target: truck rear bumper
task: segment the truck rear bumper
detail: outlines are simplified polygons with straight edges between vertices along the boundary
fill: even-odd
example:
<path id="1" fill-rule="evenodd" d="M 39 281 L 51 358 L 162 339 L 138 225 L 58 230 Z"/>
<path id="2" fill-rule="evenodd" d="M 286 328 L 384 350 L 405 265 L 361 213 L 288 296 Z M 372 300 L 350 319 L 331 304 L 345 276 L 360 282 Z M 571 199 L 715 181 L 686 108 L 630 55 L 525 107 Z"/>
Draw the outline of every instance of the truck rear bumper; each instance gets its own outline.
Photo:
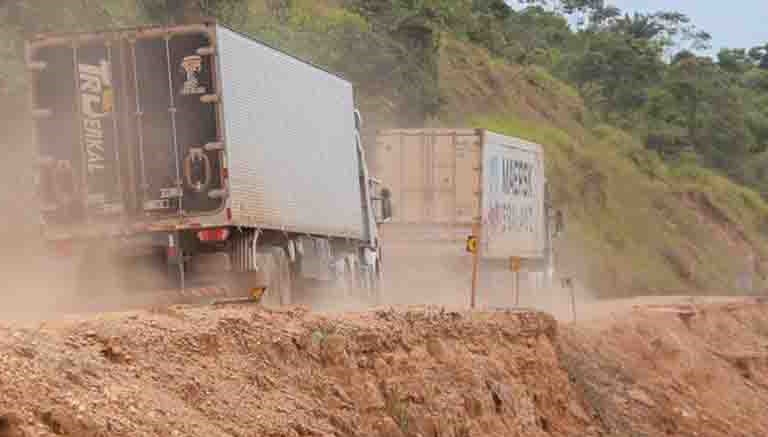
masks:
<path id="1" fill-rule="evenodd" d="M 141 221 L 133 221 L 110 223 L 100 223 L 80 224 L 68 226 L 60 225 L 44 225 L 42 229 L 43 237 L 49 241 L 72 240 L 118 237 L 130 236 L 139 234 L 159 232 L 171 232 L 227 226 L 231 224 L 225 212 L 216 215 L 202 216 L 179 217 Z"/>

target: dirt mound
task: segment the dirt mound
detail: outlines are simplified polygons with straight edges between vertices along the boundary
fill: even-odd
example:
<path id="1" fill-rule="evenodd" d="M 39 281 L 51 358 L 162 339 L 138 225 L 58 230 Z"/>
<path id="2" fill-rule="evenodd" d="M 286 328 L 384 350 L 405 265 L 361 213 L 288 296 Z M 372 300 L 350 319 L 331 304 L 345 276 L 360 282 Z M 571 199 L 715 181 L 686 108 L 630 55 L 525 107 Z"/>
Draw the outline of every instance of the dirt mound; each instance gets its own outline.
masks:
<path id="1" fill-rule="evenodd" d="M 0 328 L 0 437 L 53 436 L 362 436 L 399 437 L 550 436 L 768 436 L 768 304 L 723 303 L 702 305 L 666 304 L 624 312 L 610 320 L 594 320 L 561 328 L 546 314 L 525 311 L 457 312 L 431 307 L 415 307 L 330 316 L 295 308 L 278 311 L 248 306 L 177 308 Z"/>
<path id="2" fill-rule="evenodd" d="M 768 305 L 720 304 L 702 307 L 690 306 L 651 308 L 643 308 L 608 321 L 586 323 L 567 327 L 561 331 L 560 342 L 563 362 L 597 414 L 608 435 L 658 436 L 663 435 L 688 436 L 768 436 L 768 313 Z"/>
<path id="3" fill-rule="evenodd" d="M 146 436 L 501 436 L 596 435 L 582 401 L 569 389 L 568 375 L 560 367 L 555 345 L 556 322 L 546 314 L 502 311 L 470 314 L 425 307 L 339 316 L 324 316 L 297 309 L 274 311 L 252 307 L 205 307 L 119 314 L 24 327 L 0 328 L 0 413 L 7 416 L 0 435 Z"/>

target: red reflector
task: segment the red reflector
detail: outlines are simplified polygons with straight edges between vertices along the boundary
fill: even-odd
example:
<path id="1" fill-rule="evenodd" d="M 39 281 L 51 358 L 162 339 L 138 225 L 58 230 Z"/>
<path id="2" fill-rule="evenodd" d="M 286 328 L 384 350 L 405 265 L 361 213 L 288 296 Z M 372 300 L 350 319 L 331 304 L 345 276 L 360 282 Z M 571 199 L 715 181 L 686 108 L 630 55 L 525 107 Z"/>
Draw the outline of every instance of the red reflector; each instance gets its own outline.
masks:
<path id="1" fill-rule="evenodd" d="M 203 242 L 222 241 L 227 240 L 230 234 L 230 230 L 226 228 L 216 228 L 214 229 L 208 229 L 200 231 L 197 234 L 199 240 Z"/>
<path id="2" fill-rule="evenodd" d="M 228 221 L 231 221 L 232 219 L 232 212 L 231 208 L 226 208 L 226 216 Z"/>
<path id="3" fill-rule="evenodd" d="M 72 241 L 68 240 L 62 240 L 58 241 L 55 241 L 49 244 L 52 250 L 56 256 L 64 257 L 68 257 L 72 256 L 74 252 L 73 245 Z"/>
<path id="4" fill-rule="evenodd" d="M 175 247 L 168 247 L 166 248 L 167 258 L 171 259 L 179 257 L 178 256 L 178 249 Z"/>

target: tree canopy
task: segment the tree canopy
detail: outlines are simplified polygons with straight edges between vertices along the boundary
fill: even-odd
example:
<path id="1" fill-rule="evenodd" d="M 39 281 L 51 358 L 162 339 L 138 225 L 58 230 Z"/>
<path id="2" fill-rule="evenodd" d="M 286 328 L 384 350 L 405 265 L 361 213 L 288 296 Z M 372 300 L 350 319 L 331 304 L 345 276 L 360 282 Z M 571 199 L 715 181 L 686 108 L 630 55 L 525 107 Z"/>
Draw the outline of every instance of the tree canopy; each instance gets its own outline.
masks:
<path id="1" fill-rule="evenodd" d="M 65 14 L 55 11 L 46 0 L 0 0 L 0 18 L 4 31 L 16 28 L 26 33 L 50 30 L 80 29 L 84 24 L 121 24 L 127 4 L 139 11 L 138 22 L 182 22 L 198 15 L 215 16 L 227 24 L 298 53 L 342 73 L 376 93 L 380 92 L 385 103 L 399 107 L 403 124 L 419 124 L 439 111 L 441 103 L 437 75 L 441 38 L 446 34 L 487 48 L 494 57 L 528 68 L 543 68 L 576 88 L 601 121 L 616 125 L 648 139 L 648 146 L 661 151 L 664 158 L 674 159 L 679 149 L 694 150 L 701 161 L 767 193 L 768 181 L 751 168 L 768 161 L 760 156 L 768 150 L 768 44 L 723 49 L 713 57 L 698 54 L 710 44 L 711 36 L 678 10 L 628 14 L 602 0 L 524 0 L 521 7 L 512 8 L 505 0 L 339 0 L 334 13 L 307 0 L 87 0 L 73 1 Z M 0 88 L 10 92 L 20 87 L 21 67 L 10 64 L 0 72 Z M 22 45 L 9 36 L 0 49 L 5 56 L 21 58 Z"/>

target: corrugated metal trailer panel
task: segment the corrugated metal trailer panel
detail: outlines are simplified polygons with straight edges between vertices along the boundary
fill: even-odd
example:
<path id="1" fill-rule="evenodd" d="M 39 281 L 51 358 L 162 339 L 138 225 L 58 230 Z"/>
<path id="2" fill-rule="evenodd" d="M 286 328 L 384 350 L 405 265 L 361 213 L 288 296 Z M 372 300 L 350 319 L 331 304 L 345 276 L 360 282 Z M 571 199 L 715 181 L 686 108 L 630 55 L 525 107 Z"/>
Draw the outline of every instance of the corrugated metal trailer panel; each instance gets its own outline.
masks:
<path id="1" fill-rule="evenodd" d="M 545 186 L 543 154 L 540 146 L 521 140 L 481 130 L 463 129 L 415 129 L 411 130 L 389 130 L 380 132 L 375 147 L 373 172 L 392 192 L 393 217 L 390 224 L 381 226 L 384 239 L 432 240 L 436 238 L 456 241 L 458 231 L 469 235 L 473 222 L 482 221 L 482 257 L 488 259 L 505 259 L 511 257 L 540 259 L 545 256 L 547 241 L 545 224 L 544 197 Z M 430 234 L 419 237 L 413 236 L 414 232 Z"/>
<path id="2" fill-rule="evenodd" d="M 479 215 L 479 186 L 480 144 L 481 138 L 478 131 L 465 129 L 461 130 L 394 130 L 382 131 L 377 139 L 374 156 L 373 174 L 384 182 L 392 193 L 393 213 L 392 222 L 403 224 L 471 224 Z"/>
<path id="3" fill-rule="evenodd" d="M 355 138 L 353 88 L 349 82 L 222 27 L 217 27 L 217 35 L 225 134 L 230 182 L 230 202 L 234 222 L 238 224 L 326 235 L 359 238 L 363 235 L 363 220 Z"/>
<path id="4" fill-rule="evenodd" d="M 213 23 L 191 25 L 124 29 L 103 32 L 41 36 L 30 41 L 28 55 L 32 80 L 32 103 L 38 118 L 40 150 L 46 164 L 43 181 L 51 193 L 45 207 L 46 228 L 52 235 L 120 233 L 127 223 L 138 229 L 176 229 L 233 224 L 331 236 L 362 238 L 364 226 L 354 114 L 353 88 L 350 83 L 323 70 Z M 229 169 L 222 168 L 224 156 Z"/>

